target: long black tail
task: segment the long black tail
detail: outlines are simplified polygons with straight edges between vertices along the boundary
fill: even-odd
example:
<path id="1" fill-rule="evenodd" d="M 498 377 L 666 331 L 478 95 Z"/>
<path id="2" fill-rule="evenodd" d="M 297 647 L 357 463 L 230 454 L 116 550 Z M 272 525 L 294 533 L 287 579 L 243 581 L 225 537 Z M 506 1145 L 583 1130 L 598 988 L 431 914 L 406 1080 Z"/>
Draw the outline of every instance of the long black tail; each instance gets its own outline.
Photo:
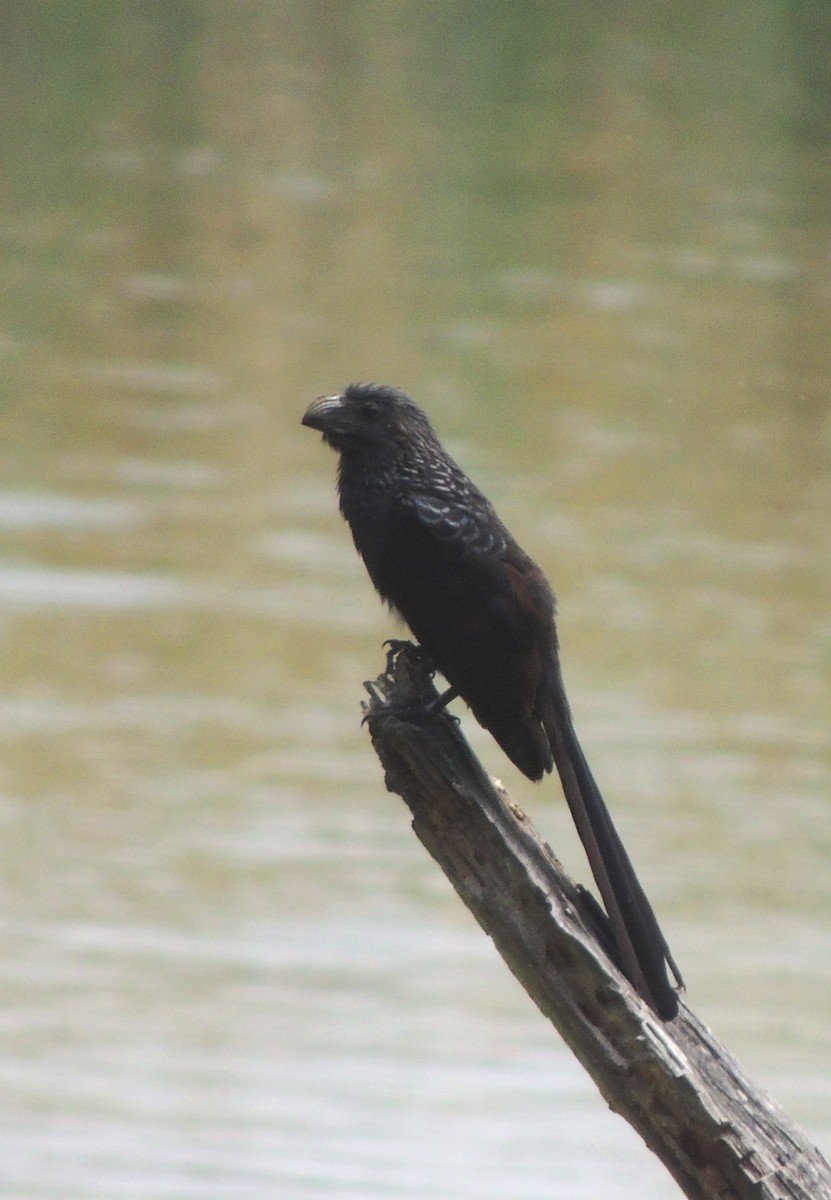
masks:
<path id="1" fill-rule="evenodd" d="M 670 1020 L 678 1013 L 677 991 L 668 978 L 668 967 L 680 989 L 683 981 L 648 899 L 642 888 L 585 758 L 574 730 L 558 669 L 557 678 L 543 715 L 543 723 L 568 804 L 608 914 L 624 972 L 639 993 L 663 1019 Z"/>

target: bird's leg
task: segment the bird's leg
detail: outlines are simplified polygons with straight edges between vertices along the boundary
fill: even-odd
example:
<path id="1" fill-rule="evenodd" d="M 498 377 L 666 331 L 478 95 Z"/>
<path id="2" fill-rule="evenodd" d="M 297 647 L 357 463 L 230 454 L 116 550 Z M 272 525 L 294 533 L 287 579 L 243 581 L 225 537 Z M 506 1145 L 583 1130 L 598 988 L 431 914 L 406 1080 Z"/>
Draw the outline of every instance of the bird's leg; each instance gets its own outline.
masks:
<path id="1" fill-rule="evenodd" d="M 457 688 L 451 686 L 434 698 L 421 708 L 421 712 L 425 717 L 429 717 L 442 710 L 454 699 L 458 697 L 459 693 Z"/>

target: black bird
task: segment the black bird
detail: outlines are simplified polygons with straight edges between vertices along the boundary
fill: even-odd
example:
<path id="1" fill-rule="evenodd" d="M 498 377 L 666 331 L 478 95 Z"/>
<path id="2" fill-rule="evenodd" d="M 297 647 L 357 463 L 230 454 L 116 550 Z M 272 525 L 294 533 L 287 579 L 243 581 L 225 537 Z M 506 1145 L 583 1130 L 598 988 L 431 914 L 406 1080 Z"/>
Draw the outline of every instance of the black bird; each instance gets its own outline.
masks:
<path id="1" fill-rule="evenodd" d="M 643 997 L 664 1020 L 675 1016 L 679 1002 L 666 972 L 669 967 L 679 987 L 684 985 L 656 918 L 619 837 L 576 737 L 561 675 L 553 593 L 543 573 L 516 542 L 487 499 L 443 448 L 423 411 L 401 390 L 377 384 L 351 384 L 341 394 L 319 397 L 301 419 L 339 453 L 338 482 L 340 508 L 377 592 L 405 621 L 430 660 L 451 685 L 441 701 L 460 696 L 517 767 L 533 781 L 555 767 L 605 905 L 624 972 Z"/>

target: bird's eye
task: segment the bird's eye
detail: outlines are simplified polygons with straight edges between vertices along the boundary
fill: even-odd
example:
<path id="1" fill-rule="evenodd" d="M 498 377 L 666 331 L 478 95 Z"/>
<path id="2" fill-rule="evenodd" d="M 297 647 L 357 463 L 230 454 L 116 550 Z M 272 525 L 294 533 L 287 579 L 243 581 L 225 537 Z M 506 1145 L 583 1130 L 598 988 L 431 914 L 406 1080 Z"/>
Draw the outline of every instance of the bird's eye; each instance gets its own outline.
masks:
<path id="1" fill-rule="evenodd" d="M 365 401 L 361 406 L 361 415 L 363 419 L 369 423 L 374 423 L 378 418 L 380 414 L 379 406 L 373 401 Z"/>

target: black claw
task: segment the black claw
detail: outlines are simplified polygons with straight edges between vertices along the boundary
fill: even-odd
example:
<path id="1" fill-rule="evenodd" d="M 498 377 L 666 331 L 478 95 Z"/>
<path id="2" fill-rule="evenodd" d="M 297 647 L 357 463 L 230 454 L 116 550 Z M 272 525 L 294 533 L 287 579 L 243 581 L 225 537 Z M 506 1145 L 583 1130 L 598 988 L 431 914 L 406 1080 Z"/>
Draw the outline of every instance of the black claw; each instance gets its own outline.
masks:
<path id="1" fill-rule="evenodd" d="M 413 648 L 412 643 L 407 640 L 390 638 L 385 640 L 382 645 L 386 650 L 386 661 L 385 674 L 390 675 L 393 670 L 393 665 L 395 657 L 406 648 Z"/>

